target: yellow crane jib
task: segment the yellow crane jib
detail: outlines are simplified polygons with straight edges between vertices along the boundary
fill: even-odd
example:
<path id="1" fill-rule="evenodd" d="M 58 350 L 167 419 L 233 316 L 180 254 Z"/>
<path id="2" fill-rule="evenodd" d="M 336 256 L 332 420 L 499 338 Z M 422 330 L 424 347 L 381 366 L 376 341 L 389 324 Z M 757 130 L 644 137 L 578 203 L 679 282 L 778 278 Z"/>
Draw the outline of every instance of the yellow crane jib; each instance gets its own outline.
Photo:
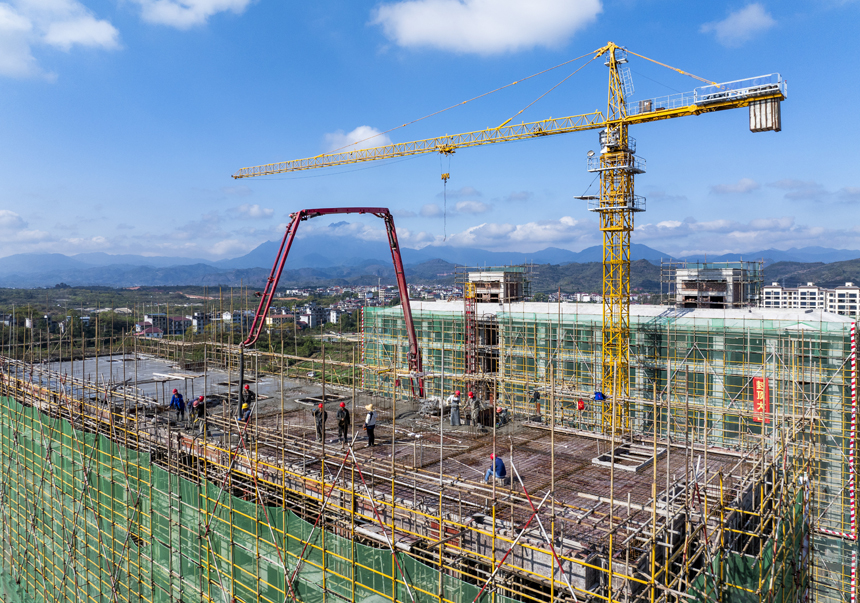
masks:
<path id="1" fill-rule="evenodd" d="M 646 162 L 636 154 L 636 141 L 627 134 L 629 126 L 675 118 L 748 107 L 750 131 L 781 131 L 781 102 L 787 98 L 787 83 L 778 73 L 720 83 L 714 82 L 633 52 L 610 42 L 603 47 L 580 57 L 605 58 L 604 65 L 610 69 L 606 110 L 510 125 L 513 117 L 495 128 L 341 152 L 239 169 L 232 178 L 247 178 L 430 153 L 451 154 L 460 149 L 588 130 L 600 130 L 600 151 L 588 153 L 587 169 L 600 175 L 600 194 L 580 198 L 588 202 L 588 209 L 597 213 L 603 238 L 603 307 L 601 388 L 603 393 L 602 424 L 604 431 L 624 432 L 629 429 L 630 339 L 629 329 L 630 279 L 630 239 L 634 226 L 634 214 L 645 210 L 645 199 L 634 192 L 634 176 L 645 172 Z M 629 54 L 698 80 L 704 84 L 688 92 L 629 101 L 634 86 L 629 70 L 625 66 Z M 463 297 L 469 301 L 468 289 Z M 441 178 L 447 183 L 446 172 Z"/>

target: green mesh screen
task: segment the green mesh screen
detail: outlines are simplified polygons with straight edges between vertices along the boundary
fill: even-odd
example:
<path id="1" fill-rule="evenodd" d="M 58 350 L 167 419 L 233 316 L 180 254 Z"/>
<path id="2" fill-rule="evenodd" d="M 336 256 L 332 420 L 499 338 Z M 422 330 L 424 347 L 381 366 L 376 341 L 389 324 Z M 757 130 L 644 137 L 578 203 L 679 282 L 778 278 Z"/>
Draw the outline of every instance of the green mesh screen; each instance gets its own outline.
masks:
<path id="1" fill-rule="evenodd" d="M 367 602 L 393 601 L 411 603 L 407 582 L 416 603 L 440 602 L 440 572 L 400 552 L 397 559 L 407 581 L 403 581 L 388 550 L 369 547 L 313 526 L 285 508 L 263 506 L 223 492 L 219 484 L 193 482 L 152 463 L 149 456 L 126 448 L 105 437 L 77 430 L 64 420 L 48 417 L 9 398 L 0 398 L 0 440 L 3 481 L 3 547 L 0 600 L 8 603 L 39 601 L 145 602 L 203 601 L 284 603 L 293 599 L 284 577 L 292 576 L 304 548 L 303 564 L 291 584 L 296 600 L 307 603 L 340 600 Z M 448 575 L 441 576 L 442 600 L 469 603 L 476 597 L 480 588 Z M 510 599 L 484 592 L 481 602 L 515 603 Z"/>

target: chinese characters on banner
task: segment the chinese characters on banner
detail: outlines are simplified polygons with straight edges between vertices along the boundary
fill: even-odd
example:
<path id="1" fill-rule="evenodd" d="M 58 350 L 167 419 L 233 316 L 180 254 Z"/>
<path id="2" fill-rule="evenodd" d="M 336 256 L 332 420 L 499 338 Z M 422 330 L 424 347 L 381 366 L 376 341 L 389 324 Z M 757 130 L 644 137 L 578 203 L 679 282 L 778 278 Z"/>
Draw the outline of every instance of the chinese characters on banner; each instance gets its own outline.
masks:
<path id="1" fill-rule="evenodd" d="M 770 420 L 769 416 L 770 412 L 769 389 L 768 378 L 757 377 L 753 379 L 753 421 L 761 423 L 762 422 L 769 424 Z"/>

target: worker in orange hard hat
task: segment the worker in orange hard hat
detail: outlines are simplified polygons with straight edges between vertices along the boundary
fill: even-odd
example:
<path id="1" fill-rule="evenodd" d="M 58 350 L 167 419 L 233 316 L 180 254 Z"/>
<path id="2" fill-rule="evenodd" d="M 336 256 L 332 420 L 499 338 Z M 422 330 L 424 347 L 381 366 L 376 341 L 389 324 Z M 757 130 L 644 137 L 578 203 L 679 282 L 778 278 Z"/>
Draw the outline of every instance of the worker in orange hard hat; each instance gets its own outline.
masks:
<path id="1" fill-rule="evenodd" d="M 344 449 L 348 440 L 348 434 L 351 423 L 351 418 L 350 413 L 346 408 L 345 402 L 341 402 L 339 405 L 339 409 L 336 415 L 338 431 L 338 438 L 341 443 L 341 449 Z"/>
<path id="2" fill-rule="evenodd" d="M 453 394 L 446 399 L 446 405 L 450 407 L 450 422 L 451 426 L 457 426 L 461 425 L 460 418 L 460 391 L 456 390 Z"/>
<path id="3" fill-rule="evenodd" d="M 316 428 L 317 441 L 323 441 L 325 429 L 325 422 L 327 418 L 327 413 L 324 409 L 324 405 L 320 403 L 317 409 L 314 410 L 313 414 L 315 422 Z"/>

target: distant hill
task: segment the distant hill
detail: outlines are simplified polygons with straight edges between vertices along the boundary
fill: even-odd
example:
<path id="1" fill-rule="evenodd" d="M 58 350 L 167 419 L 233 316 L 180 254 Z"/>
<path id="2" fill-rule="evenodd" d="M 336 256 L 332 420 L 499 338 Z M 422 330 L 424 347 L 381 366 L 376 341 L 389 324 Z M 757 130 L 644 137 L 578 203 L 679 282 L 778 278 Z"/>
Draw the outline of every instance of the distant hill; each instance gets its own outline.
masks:
<path id="1" fill-rule="evenodd" d="M 787 287 L 794 287 L 812 282 L 816 285 L 830 288 L 843 285 L 847 282 L 860 283 L 860 259 L 828 263 L 817 262 L 813 263 L 789 262 L 778 262 L 766 267 L 763 272 L 764 284 L 768 285 L 775 282 Z"/>
<path id="2" fill-rule="evenodd" d="M 751 261 L 763 259 L 767 265 L 779 262 L 799 262 L 808 263 L 812 262 L 829 263 L 845 261 L 860 258 L 860 251 L 817 247 L 806 247 L 802 248 L 792 248 L 786 251 L 773 249 L 740 253 L 716 255 L 692 255 L 681 258 L 690 261 L 706 261 L 719 262 L 745 260 Z"/>
<path id="3" fill-rule="evenodd" d="M 220 261 L 166 256 L 115 255 L 99 252 L 68 256 L 60 254 L 17 254 L 0 259 L 0 287 L 29 287 L 50 286 L 62 282 L 81 286 L 188 285 L 232 285 L 265 279 L 273 263 L 280 242 L 266 241 L 244 256 Z M 437 275 L 453 272 L 454 266 L 492 266 L 530 263 L 541 266 L 537 277 L 545 290 L 550 291 L 561 285 L 564 290 L 595 291 L 591 264 L 602 260 L 602 247 L 595 246 L 576 252 L 551 246 L 536 252 L 494 251 L 441 245 L 414 249 L 402 248 L 402 256 L 411 278 L 428 282 L 454 279 Z M 285 267 L 293 283 L 316 284 L 330 282 L 354 283 L 357 279 L 392 278 L 390 250 L 384 241 L 367 241 L 353 237 L 319 234 L 295 240 Z M 747 253 L 706 256 L 695 255 L 679 258 L 691 261 L 726 261 L 764 259 L 769 279 L 796 278 L 798 282 L 860 280 L 851 267 L 840 265 L 860 258 L 860 251 L 834 249 L 819 247 L 804 247 L 782 251 L 773 249 Z M 668 254 L 635 242 L 631 248 L 633 262 L 645 260 L 658 266 L 661 259 L 676 259 Z M 657 277 L 643 265 L 634 276 L 634 285 L 649 290 Z M 551 277 L 539 275 L 554 275 L 560 279 L 550 286 Z"/>
<path id="4" fill-rule="evenodd" d="M 601 262 L 575 263 L 560 265 L 541 265 L 535 266 L 532 278 L 532 291 L 548 293 L 555 292 L 560 286 L 562 293 L 585 292 L 599 293 L 602 289 L 603 270 Z M 646 260 L 642 259 L 631 262 L 631 289 L 635 292 L 660 292 L 660 268 Z"/>
<path id="5" fill-rule="evenodd" d="M 463 266 L 504 265 L 531 263 L 542 264 L 564 264 L 574 262 L 602 261 L 602 248 L 598 246 L 590 247 L 580 252 L 551 247 L 535 252 L 502 252 L 471 248 L 444 246 L 428 246 L 419 250 L 406 248 L 401 249 L 404 264 L 417 264 L 436 259 Z M 370 242 L 351 238 L 322 235 L 295 240 L 287 264 L 294 268 L 354 265 L 367 260 L 390 261 L 390 251 L 386 243 L 379 241 Z M 216 266 L 224 268 L 243 268 L 260 267 L 271 268 L 280 242 L 267 241 L 245 255 L 237 258 L 215 262 Z M 671 259 L 670 255 L 640 244 L 633 244 L 631 250 L 633 259 L 645 259 L 659 262 L 660 258 Z"/>

